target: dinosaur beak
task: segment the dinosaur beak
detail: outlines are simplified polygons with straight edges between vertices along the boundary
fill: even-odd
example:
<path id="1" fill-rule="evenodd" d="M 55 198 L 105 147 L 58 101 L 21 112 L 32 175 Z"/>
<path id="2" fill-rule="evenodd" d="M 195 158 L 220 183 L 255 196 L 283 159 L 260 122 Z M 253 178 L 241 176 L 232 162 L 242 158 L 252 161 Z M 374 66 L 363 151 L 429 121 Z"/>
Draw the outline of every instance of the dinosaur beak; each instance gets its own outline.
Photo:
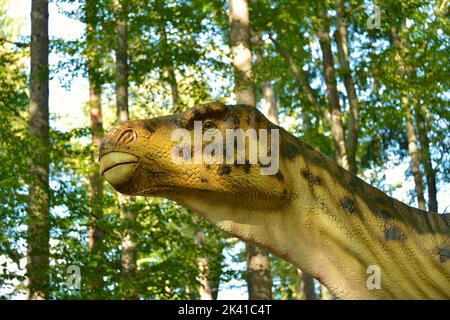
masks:
<path id="1" fill-rule="evenodd" d="M 112 186 L 116 187 L 123 184 L 127 182 L 133 173 L 138 163 L 139 159 L 135 156 L 127 153 L 121 152 L 111 152 L 104 155 L 100 158 L 100 169 L 101 173 L 105 178 Z"/>

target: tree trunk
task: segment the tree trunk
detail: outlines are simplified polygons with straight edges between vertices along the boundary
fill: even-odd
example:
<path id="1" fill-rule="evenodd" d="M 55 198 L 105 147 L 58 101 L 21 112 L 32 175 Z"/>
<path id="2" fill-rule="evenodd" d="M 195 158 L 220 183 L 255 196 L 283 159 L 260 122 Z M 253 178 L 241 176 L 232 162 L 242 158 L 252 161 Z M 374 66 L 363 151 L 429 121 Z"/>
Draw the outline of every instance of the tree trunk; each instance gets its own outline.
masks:
<path id="1" fill-rule="evenodd" d="M 327 90 L 327 95 L 330 108 L 331 118 L 331 130 L 334 147 L 336 162 L 342 167 L 348 170 L 349 166 L 346 149 L 346 145 L 343 126 L 337 87 L 336 77 L 329 33 L 330 31 L 330 21 L 325 9 L 322 8 L 319 13 L 320 17 L 318 34 L 323 60 L 323 69 Z"/>
<path id="2" fill-rule="evenodd" d="M 315 300 L 316 298 L 315 290 L 314 285 L 314 279 L 308 274 L 304 272 L 299 269 L 297 269 L 297 273 L 301 281 L 300 286 L 297 290 L 296 294 L 296 298 L 299 300 Z"/>
<path id="3" fill-rule="evenodd" d="M 270 259 L 267 251 L 257 246 L 249 244 L 246 244 L 247 260 L 247 279 L 249 300 L 268 300 L 272 299 L 272 281 L 270 265 Z"/>
<path id="4" fill-rule="evenodd" d="M 132 201 L 132 197 L 119 194 L 120 216 L 121 222 L 124 227 L 121 244 L 122 248 L 121 255 L 122 289 L 122 298 L 127 299 L 137 299 L 137 294 L 133 284 L 136 278 L 137 266 L 137 250 L 134 232 L 134 226 L 136 219 L 136 215 L 131 209 Z M 117 115 L 119 122 L 123 122 L 129 120 L 128 101 L 128 38 L 127 21 L 128 11 L 126 6 L 128 1 L 122 0 L 116 0 L 116 9 L 117 19 L 116 31 L 117 35 L 116 60 L 116 93 Z"/>
<path id="5" fill-rule="evenodd" d="M 423 183 L 422 178 L 422 174 L 420 168 L 420 157 L 418 148 L 417 143 L 417 139 L 413 123 L 408 99 L 405 97 L 402 98 L 402 103 L 406 108 L 406 128 L 408 144 L 408 149 L 411 157 L 412 173 L 414 178 L 415 184 L 415 188 L 418 204 L 418 208 L 425 210 L 425 203 Z"/>
<path id="6" fill-rule="evenodd" d="M 425 169 L 427 183 L 428 195 L 428 207 L 429 211 L 434 212 L 438 212 L 437 192 L 436 183 L 436 173 L 432 165 L 430 150 L 429 141 L 427 134 L 428 132 L 428 128 L 425 117 L 423 115 L 419 107 L 416 105 L 415 115 L 417 128 L 418 128 L 418 133 L 421 149 L 421 159 Z"/>
<path id="7" fill-rule="evenodd" d="M 49 183 L 49 110 L 48 104 L 49 86 L 48 55 L 49 51 L 48 28 L 48 0 L 33 0 L 31 11 L 31 64 L 30 79 L 29 132 L 33 147 L 33 155 L 29 160 L 29 173 L 31 180 L 29 184 L 28 223 L 27 299 L 47 299 L 49 292 L 49 237 L 50 227 L 49 204 L 50 200 Z"/>
<path id="8" fill-rule="evenodd" d="M 256 106 L 255 87 L 253 80 L 250 41 L 249 15 L 247 0 L 229 0 L 229 19 L 231 30 L 230 42 L 233 61 L 235 84 L 236 103 L 240 104 L 244 104 Z M 267 252 L 260 248 L 250 244 L 246 244 L 247 258 L 247 282 L 249 295 L 249 299 L 271 299 L 272 295 L 272 281 L 270 273 L 270 260 Z"/>
<path id="9" fill-rule="evenodd" d="M 90 188 L 89 194 L 90 210 L 88 240 L 88 246 L 91 252 L 92 259 L 96 262 L 96 268 L 91 273 L 89 279 L 89 287 L 95 296 L 100 295 L 103 287 L 103 274 L 102 270 L 104 263 L 104 253 L 102 249 L 102 243 L 104 235 L 102 230 L 101 223 L 103 216 L 103 178 L 100 173 L 98 159 L 98 153 L 104 133 L 103 129 L 101 103 L 101 87 L 99 69 L 98 43 L 96 39 L 97 28 L 96 25 L 96 1 L 91 0 L 87 0 L 85 5 L 86 21 L 86 45 L 90 100 L 89 98 L 90 124 L 92 135 L 92 140 L 95 147 L 93 154 L 93 162 L 95 166 L 93 173 L 89 176 Z"/>
<path id="10" fill-rule="evenodd" d="M 131 206 L 134 198 L 120 194 L 119 195 L 120 218 L 123 228 L 121 244 L 122 249 L 121 252 L 121 274 L 122 278 L 121 289 L 121 294 L 123 299 L 137 299 L 138 295 L 135 287 L 135 283 L 137 270 L 137 248 L 135 238 L 134 225 L 136 222 L 136 214 L 132 211 Z"/>
<path id="11" fill-rule="evenodd" d="M 215 300 L 217 296 L 215 293 L 216 290 L 213 288 L 213 284 L 209 281 L 208 277 L 209 265 L 209 259 L 206 257 L 198 257 L 197 259 L 197 263 L 199 270 L 199 277 L 200 287 L 199 292 L 201 301 L 202 300 Z"/>
<path id="12" fill-rule="evenodd" d="M 306 98 L 309 103 L 314 107 L 319 115 L 322 115 L 325 120 L 326 121 L 331 124 L 330 116 L 327 110 L 323 109 L 317 99 L 317 95 L 314 91 L 310 85 L 309 81 L 308 76 L 304 70 L 298 67 L 295 60 L 286 48 L 285 48 L 277 41 L 273 37 L 269 37 L 274 44 L 278 52 L 281 54 L 288 64 L 290 69 L 294 75 L 298 82 L 301 90 L 303 94 Z"/>
<path id="13" fill-rule="evenodd" d="M 415 188 L 418 205 L 418 208 L 425 210 L 425 202 L 422 175 L 420 168 L 420 156 L 417 144 L 417 139 L 413 123 L 412 114 L 412 107 L 408 95 L 400 84 L 400 89 L 402 93 L 401 104 L 405 117 L 408 146 L 408 150 L 411 158 L 412 172 L 415 183 Z M 407 49 L 405 43 L 400 39 L 399 32 L 396 26 L 392 26 L 391 31 L 392 45 L 396 50 L 395 57 L 395 61 L 398 67 L 397 73 L 401 83 L 406 82 L 405 76 L 407 72 L 407 67 L 402 57 L 406 54 Z"/>
<path id="14" fill-rule="evenodd" d="M 218 293 L 219 282 L 212 281 L 210 275 L 211 271 L 210 269 L 209 258 L 206 256 L 201 256 L 197 258 L 197 263 L 199 270 L 199 280 L 200 284 L 199 293 L 201 300 L 216 300 Z M 201 230 L 196 233 L 195 242 L 197 246 L 202 246 L 206 239 L 205 231 Z"/>
<path id="15" fill-rule="evenodd" d="M 349 171 L 356 175 L 357 171 L 356 155 L 358 143 L 359 127 L 359 103 L 354 82 L 352 77 L 349 60 L 349 54 L 347 30 L 344 5 L 343 0 L 336 0 L 337 22 L 336 39 L 338 50 L 338 54 L 342 77 L 346 91 L 350 107 L 350 110 L 348 118 L 348 129 L 346 142 Z"/>
<path id="16" fill-rule="evenodd" d="M 253 80 L 250 41 L 250 33 L 249 22 L 248 5 L 247 0 L 229 0 L 229 22 L 231 27 L 230 40 L 234 71 L 234 77 L 236 101 L 239 104 L 245 104 L 253 106 L 256 106 L 255 87 Z"/>
<path id="17" fill-rule="evenodd" d="M 299 69 L 295 60 L 289 52 L 277 41 L 273 37 L 269 35 L 269 37 L 275 46 L 277 50 L 286 61 L 290 69 L 293 73 L 296 79 L 299 83 L 300 89 L 306 99 L 309 103 L 316 111 L 318 115 L 322 115 L 323 119 L 330 124 L 330 116 L 327 110 L 322 107 L 317 99 L 317 94 L 312 88 L 309 81 L 307 72 L 302 69 Z M 305 108 L 303 108 L 301 113 L 302 119 L 303 131 L 306 132 L 311 128 L 311 120 L 310 116 Z"/>
<path id="18" fill-rule="evenodd" d="M 127 18 L 128 12 L 126 7 L 127 1 L 123 0 L 115 0 L 116 18 L 116 32 L 117 36 L 116 51 L 116 91 L 117 117 L 120 123 L 129 120 L 128 101 L 128 41 Z"/>
<path id="19" fill-rule="evenodd" d="M 279 119 L 278 109 L 275 97 L 275 93 L 272 84 L 268 81 L 267 81 L 262 84 L 262 88 L 264 101 L 264 113 L 270 121 L 272 121 L 274 124 L 278 125 L 280 124 Z"/>
<path id="20" fill-rule="evenodd" d="M 279 118 L 278 109 L 276 101 L 274 89 L 270 81 L 264 81 L 262 84 L 262 95 L 264 103 L 263 112 L 269 120 L 273 122 L 274 124 L 279 125 Z M 262 54 L 258 51 L 256 51 L 256 62 L 262 66 L 264 65 L 264 58 Z M 263 43 L 258 34 L 253 34 L 253 38 L 252 41 L 262 47 Z"/>

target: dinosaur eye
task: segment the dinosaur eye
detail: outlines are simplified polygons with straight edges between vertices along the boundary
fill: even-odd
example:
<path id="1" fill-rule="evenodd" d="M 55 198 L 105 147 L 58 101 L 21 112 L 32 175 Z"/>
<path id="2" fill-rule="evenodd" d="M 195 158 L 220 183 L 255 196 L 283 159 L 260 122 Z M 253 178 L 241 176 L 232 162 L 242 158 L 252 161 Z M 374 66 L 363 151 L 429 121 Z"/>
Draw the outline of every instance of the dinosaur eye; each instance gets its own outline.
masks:
<path id="1" fill-rule="evenodd" d="M 214 122 L 210 120 L 206 120 L 204 123 L 203 128 L 205 130 L 216 128 L 216 126 Z"/>

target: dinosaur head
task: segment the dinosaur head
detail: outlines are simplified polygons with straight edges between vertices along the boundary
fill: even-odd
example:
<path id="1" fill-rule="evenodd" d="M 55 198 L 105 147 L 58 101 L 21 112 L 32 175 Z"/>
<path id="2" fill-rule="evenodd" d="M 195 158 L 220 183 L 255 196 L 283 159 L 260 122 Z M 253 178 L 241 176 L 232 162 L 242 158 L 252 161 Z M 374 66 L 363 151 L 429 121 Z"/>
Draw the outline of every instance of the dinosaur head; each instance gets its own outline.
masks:
<path id="1" fill-rule="evenodd" d="M 213 201 L 225 201 L 231 205 L 271 206 L 275 200 L 287 197 L 289 193 L 287 178 L 282 175 L 281 170 L 283 165 L 275 156 L 276 141 L 270 131 L 263 142 L 259 133 L 259 129 L 280 129 L 269 121 L 255 108 L 243 105 L 233 106 L 226 106 L 220 103 L 214 102 L 192 108 L 183 113 L 146 120 L 127 121 L 114 126 L 105 137 L 100 150 L 100 165 L 102 174 L 111 185 L 118 191 L 125 194 L 147 196 L 162 196 L 183 203 L 185 198 Z M 241 129 L 244 134 L 244 145 L 240 144 L 238 138 L 228 139 L 227 133 L 236 129 Z M 260 157 L 260 150 L 265 151 L 266 159 Z M 231 151 L 227 152 L 227 144 Z M 258 200 L 251 203 L 250 199 Z"/>

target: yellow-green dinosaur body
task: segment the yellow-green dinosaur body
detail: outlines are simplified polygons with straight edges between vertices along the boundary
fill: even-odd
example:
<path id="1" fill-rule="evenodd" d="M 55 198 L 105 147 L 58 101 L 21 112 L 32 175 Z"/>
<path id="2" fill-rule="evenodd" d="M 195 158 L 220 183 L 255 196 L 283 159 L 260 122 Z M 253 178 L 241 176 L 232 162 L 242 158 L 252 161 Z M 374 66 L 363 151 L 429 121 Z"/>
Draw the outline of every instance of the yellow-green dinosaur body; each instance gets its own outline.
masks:
<path id="1" fill-rule="evenodd" d="M 334 162 L 284 130 L 274 125 L 255 109 L 248 106 L 225 106 L 219 103 L 211 103 L 192 108 L 184 113 L 147 120 L 130 121 L 117 125 L 107 134 L 101 149 L 101 165 L 104 176 L 118 191 L 126 194 L 163 197 L 174 200 L 198 213 L 218 228 L 246 241 L 259 245 L 319 279 L 339 298 L 358 299 L 422 299 L 427 298 L 450 299 L 450 218 L 448 214 L 431 213 L 412 208 L 392 198 L 341 168 Z M 179 164 L 171 160 L 178 143 L 172 139 L 172 132 L 179 128 L 192 130 L 195 119 L 223 132 L 227 129 L 280 129 L 280 153 L 279 172 L 274 175 L 260 175 L 260 164 Z M 380 288 L 370 286 L 373 267 L 380 272 Z"/>

